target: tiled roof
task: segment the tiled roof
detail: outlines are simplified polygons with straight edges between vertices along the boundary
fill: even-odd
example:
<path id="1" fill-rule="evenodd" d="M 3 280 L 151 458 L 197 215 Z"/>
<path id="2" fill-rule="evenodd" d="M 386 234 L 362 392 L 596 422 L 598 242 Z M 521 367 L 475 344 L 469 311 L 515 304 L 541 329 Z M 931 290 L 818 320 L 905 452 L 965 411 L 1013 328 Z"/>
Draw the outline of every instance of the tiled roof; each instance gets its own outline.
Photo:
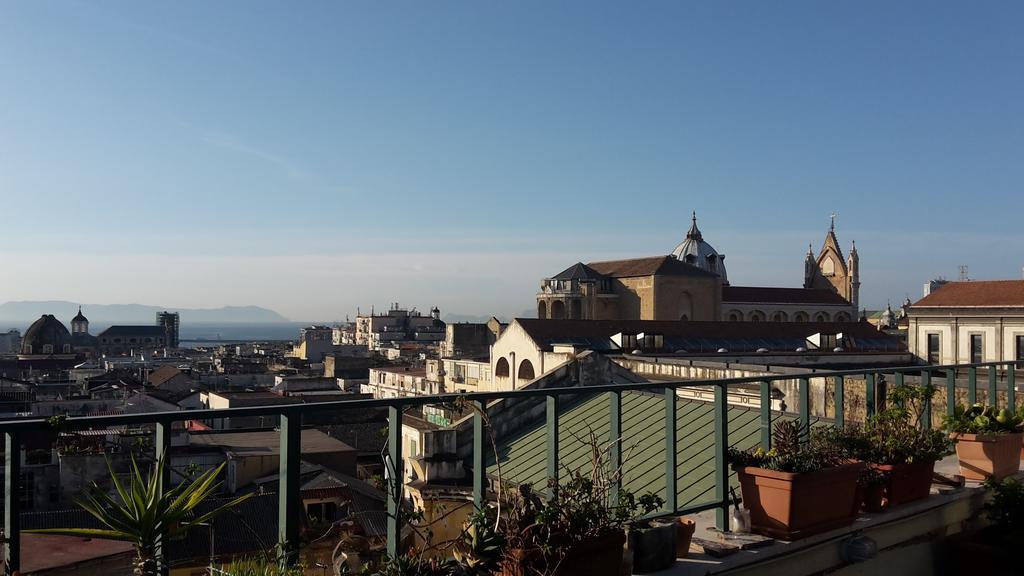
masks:
<path id="1" fill-rule="evenodd" d="M 167 334 L 163 326 L 156 326 L 142 325 L 138 326 L 120 325 L 115 325 L 108 328 L 100 333 L 98 337 L 113 337 L 136 336 L 145 336 L 162 337 Z"/>
<path id="2" fill-rule="evenodd" d="M 762 348 L 791 351 L 804 344 L 805 339 L 817 333 L 835 334 L 840 333 L 851 339 L 853 346 L 847 345 L 848 349 L 869 350 L 898 350 L 903 348 L 898 339 L 883 333 L 867 322 L 750 322 L 694 321 L 516 319 L 520 326 L 542 349 L 550 350 L 554 343 L 577 344 L 595 350 L 611 351 L 615 348 L 607 345 L 611 337 L 619 333 L 637 334 L 642 333 L 663 335 L 668 350 L 679 348 L 692 352 L 709 351 L 725 348 L 731 352 L 752 351 Z M 683 340 L 694 343 L 682 344 Z"/>
<path id="3" fill-rule="evenodd" d="M 619 278 L 658 275 L 689 276 L 715 278 L 716 275 L 681 261 L 672 256 L 660 256 L 620 260 L 593 262 L 586 264 L 589 268 L 601 275 Z"/>
<path id="4" fill-rule="evenodd" d="M 577 263 L 553 277 L 553 279 L 566 280 L 576 279 L 585 280 L 598 280 L 603 278 L 603 276 L 585 264 Z"/>
<path id="5" fill-rule="evenodd" d="M 843 305 L 848 306 L 852 305 L 848 301 L 833 291 L 828 289 L 787 288 L 763 287 L 724 286 L 722 293 L 723 303 L 729 302 L 740 303 L 758 303 Z"/>
<path id="6" fill-rule="evenodd" d="M 151 386 L 158 386 L 178 376 L 183 374 L 179 369 L 173 366 L 165 365 L 155 370 L 149 374 L 148 380 Z"/>
<path id="7" fill-rule="evenodd" d="M 933 307 L 1024 307 L 1024 280 L 1003 280 L 1001 281 L 978 281 L 950 282 L 933 291 L 927 296 L 913 304 L 913 308 Z"/>
<path id="8" fill-rule="evenodd" d="M 627 392 L 622 396 L 622 426 L 623 488 L 639 495 L 650 492 L 663 496 L 665 491 L 664 440 L 664 401 L 661 395 Z M 677 406 L 677 492 L 679 506 L 685 506 L 706 503 L 714 499 L 715 481 L 713 424 L 714 420 L 714 407 L 712 403 L 679 398 Z M 592 431 L 603 444 L 608 437 L 608 399 L 605 393 L 561 410 L 559 417 L 559 443 L 560 465 L 563 470 L 589 470 L 591 453 L 585 442 Z M 501 473 L 503 482 L 531 483 L 538 487 L 545 486 L 547 454 L 545 426 L 539 423 L 517 437 L 499 444 L 498 453 L 502 454 Z M 758 445 L 760 438 L 760 420 L 758 411 L 730 405 L 728 409 L 728 426 L 730 445 L 742 449 Z M 497 475 L 497 468 L 491 455 L 487 471 L 490 476 Z M 729 477 L 735 485 L 735 473 Z"/>

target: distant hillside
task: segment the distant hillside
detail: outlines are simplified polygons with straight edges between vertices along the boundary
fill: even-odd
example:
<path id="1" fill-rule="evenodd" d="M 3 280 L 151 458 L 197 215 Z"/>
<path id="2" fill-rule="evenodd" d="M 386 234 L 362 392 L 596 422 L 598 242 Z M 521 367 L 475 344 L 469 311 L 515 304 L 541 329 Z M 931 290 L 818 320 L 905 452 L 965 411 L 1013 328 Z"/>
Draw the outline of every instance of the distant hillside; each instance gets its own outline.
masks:
<path id="1" fill-rule="evenodd" d="M 223 324 L 242 323 L 287 323 L 288 319 L 271 310 L 254 306 L 230 306 L 208 309 L 193 309 L 134 304 L 119 304 L 105 305 L 83 304 L 82 311 L 89 321 L 98 325 L 111 324 L 154 324 L 156 311 L 180 312 L 182 323 L 219 323 Z M 17 323 L 27 324 L 37 319 L 44 314 L 53 314 L 67 325 L 77 313 L 79 304 L 65 301 L 19 301 L 0 304 L 0 321 L 6 324 Z"/>

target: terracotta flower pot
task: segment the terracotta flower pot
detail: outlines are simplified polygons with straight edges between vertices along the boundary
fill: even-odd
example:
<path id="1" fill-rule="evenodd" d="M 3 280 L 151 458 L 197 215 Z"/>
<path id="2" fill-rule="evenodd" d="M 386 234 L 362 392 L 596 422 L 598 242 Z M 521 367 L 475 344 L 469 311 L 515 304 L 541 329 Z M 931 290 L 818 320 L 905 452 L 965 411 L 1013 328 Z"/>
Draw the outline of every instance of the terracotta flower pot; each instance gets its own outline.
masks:
<path id="1" fill-rule="evenodd" d="M 875 464 L 871 467 L 886 474 L 885 496 L 889 507 L 929 497 L 935 461 L 897 464 Z"/>
<path id="2" fill-rule="evenodd" d="M 507 549 L 497 574 L 501 576 L 535 576 L 539 571 L 553 570 L 552 576 L 620 576 L 626 537 L 624 532 L 618 531 L 601 537 L 580 543 L 570 548 L 560 562 L 554 561 L 547 566 L 540 549 Z"/>
<path id="3" fill-rule="evenodd" d="M 784 540 L 794 540 L 851 524 L 855 518 L 860 505 L 857 496 L 857 479 L 865 465 L 861 463 L 852 463 L 807 474 L 800 474 L 774 471 L 755 467 L 740 467 L 736 469 L 740 482 L 744 505 L 750 510 L 752 527 L 754 532 Z"/>
<path id="4" fill-rule="evenodd" d="M 991 476 L 1001 479 L 1017 472 L 1020 466 L 1021 454 L 1022 433 L 1010 434 L 954 434 L 950 437 L 957 441 L 956 450 L 959 462 L 961 475 L 970 480 L 982 481 Z"/>
<path id="5" fill-rule="evenodd" d="M 694 534 L 696 525 L 694 521 L 684 517 L 678 517 L 676 523 L 676 558 L 686 558 L 688 555 L 692 538 Z"/>

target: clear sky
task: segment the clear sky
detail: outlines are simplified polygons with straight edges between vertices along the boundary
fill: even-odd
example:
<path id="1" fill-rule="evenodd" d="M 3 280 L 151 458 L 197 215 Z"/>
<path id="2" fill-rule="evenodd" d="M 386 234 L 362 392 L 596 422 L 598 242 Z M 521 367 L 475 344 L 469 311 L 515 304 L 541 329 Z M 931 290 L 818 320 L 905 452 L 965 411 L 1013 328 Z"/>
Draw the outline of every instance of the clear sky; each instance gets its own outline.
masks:
<path id="1" fill-rule="evenodd" d="M 532 308 L 539 281 L 574 262 L 667 253 L 680 241 L 696 209 L 705 238 L 724 254 L 733 284 L 800 286 L 807 243 L 819 249 L 833 210 L 844 251 L 856 239 L 862 262 L 862 301 L 868 308 L 919 296 L 923 282 L 968 264 L 974 278 L 1019 278 L 1024 264 L 1024 2 L 726 2 L 471 1 L 459 2 L 156 2 L 0 1 L 0 301 L 59 299 L 91 303 L 140 303 L 188 307 L 252 304 L 270 307 L 296 320 L 332 320 L 393 301 L 463 314 L 517 314 Z"/>

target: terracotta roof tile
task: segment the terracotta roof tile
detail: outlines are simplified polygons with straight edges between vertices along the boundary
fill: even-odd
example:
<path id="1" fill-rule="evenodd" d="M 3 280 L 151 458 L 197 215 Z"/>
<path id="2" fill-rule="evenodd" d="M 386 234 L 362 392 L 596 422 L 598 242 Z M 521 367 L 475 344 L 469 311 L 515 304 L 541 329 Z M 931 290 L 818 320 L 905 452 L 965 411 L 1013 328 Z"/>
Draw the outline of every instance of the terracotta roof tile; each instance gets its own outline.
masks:
<path id="1" fill-rule="evenodd" d="M 672 256 L 657 256 L 641 258 L 587 263 L 590 269 L 604 276 L 619 278 L 658 275 L 692 276 L 714 278 L 716 275 L 681 261 Z"/>
<path id="2" fill-rule="evenodd" d="M 801 304 L 851 305 L 847 300 L 831 290 L 823 289 L 759 287 L 725 286 L 723 290 L 723 302 L 743 302 Z"/>
<path id="3" fill-rule="evenodd" d="M 1024 280 L 1002 280 L 1000 281 L 978 281 L 950 282 L 935 290 L 930 294 L 912 305 L 913 308 L 934 307 L 1020 307 L 1024 306 Z"/>

